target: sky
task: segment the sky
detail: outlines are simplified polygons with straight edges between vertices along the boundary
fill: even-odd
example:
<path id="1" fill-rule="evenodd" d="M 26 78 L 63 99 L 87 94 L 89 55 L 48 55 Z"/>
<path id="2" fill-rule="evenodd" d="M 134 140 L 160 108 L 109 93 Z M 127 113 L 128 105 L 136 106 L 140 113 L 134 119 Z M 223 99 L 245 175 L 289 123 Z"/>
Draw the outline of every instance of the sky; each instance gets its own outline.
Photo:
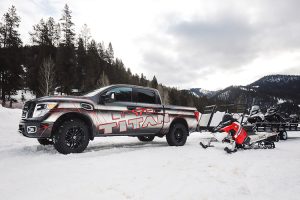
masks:
<path id="1" fill-rule="evenodd" d="M 196 0 L 109 0 L 105 1 L 99 0 L 0 0 L 0 15 L 4 14 L 11 5 L 16 5 L 18 15 L 22 18 L 19 30 L 24 44 L 30 44 L 30 38 L 28 32 L 32 31 L 32 26 L 38 23 L 41 18 L 47 18 L 51 16 L 57 21 L 61 18 L 62 11 L 66 2 L 71 10 L 76 32 L 80 33 L 83 25 L 87 24 L 90 29 L 92 37 L 97 41 L 103 41 L 106 45 L 111 41 L 116 57 L 121 58 L 126 66 L 130 68 L 133 73 L 144 74 L 149 80 L 155 75 L 160 83 L 181 89 L 192 88 L 201 88 L 211 90 L 221 89 L 231 85 L 246 85 L 266 75 L 273 74 L 289 74 L 300 75 L 300 1 L 296 0 Z"/>

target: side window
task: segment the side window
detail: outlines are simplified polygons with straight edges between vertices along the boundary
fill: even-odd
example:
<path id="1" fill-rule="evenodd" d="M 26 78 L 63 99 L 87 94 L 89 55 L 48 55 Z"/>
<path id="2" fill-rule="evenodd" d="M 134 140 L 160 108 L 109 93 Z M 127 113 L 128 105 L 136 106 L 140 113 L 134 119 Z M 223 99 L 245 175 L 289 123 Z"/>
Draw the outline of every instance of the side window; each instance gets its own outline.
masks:
<path id="1" fill-rule="evenodd" d="M 142 89 L 137 89 L 137 102 L 140 103 L 144 103 L 155 104 L 156 102 L 156 97 L 154 92 L 150 90 Z"/>
<path id="2" fill-rule="evenodd" d="M 114 95 L 115 101 L 120 102 L 131 102 L 132 100 L 132 88 L 122 87 L 118 88 L 116 88 L 109 90 L 106 94 L 106 95 L 110 95 L 110 94 L 114 93 Z"/>

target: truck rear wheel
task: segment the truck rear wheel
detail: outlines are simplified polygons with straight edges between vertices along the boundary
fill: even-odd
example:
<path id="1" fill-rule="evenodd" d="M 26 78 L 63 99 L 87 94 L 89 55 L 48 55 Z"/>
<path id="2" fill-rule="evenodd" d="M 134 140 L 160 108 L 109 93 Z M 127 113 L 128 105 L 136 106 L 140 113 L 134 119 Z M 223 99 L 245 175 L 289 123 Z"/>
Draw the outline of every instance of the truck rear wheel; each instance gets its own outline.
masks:
<path id="1" fill-rule="evenodd" d="M 279 135 L 281 140 L 287 140 L 288 139 L 288 135 L 286 131 L 281 131 Z"/>
<path id="2" fill-rule="evenodd" d="M 80 153 L 84 151 L 88 145 L 89 141 L 89 137 L 88 128 L 86 124 L 81 120 L 77 119 L 72 119 L 65 121 L 58 127 L 58 131 L 54 136 L 54 146 L 57 151 L 63 154 L 76 153 Z"/>
<path id="3" fill-rule="evenodd" d="M 149 142 L 154 140 L 155 136 L 138 136 L 138 139 L 143 142 Z"/>
<path id="4" fill-rule="evenodd" d="M 40 138 L 36 140 L 42 145 L 52 145 L 53 143 L 54 142 L 50 139 L 46 138 Z"/>
<path id="5" fill-rule="evenodd" d="M 186 128 L 183 124 L 177 123 L 178 124 L 174 124 L 170 129 L 167 135 L 166 136 L 167 141 L 170 146 L 183 146 L 186 142 L 188 134 L 188 132 Z"/>

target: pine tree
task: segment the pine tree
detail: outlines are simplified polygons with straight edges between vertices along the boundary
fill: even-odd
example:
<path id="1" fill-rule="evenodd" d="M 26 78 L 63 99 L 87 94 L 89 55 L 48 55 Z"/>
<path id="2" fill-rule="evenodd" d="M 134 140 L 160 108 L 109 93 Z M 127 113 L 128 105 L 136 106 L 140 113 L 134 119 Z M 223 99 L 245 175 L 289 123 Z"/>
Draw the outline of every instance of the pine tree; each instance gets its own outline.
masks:
<path id="1" fill-rule="evenodd" d="M 68 5 L 66 3 L 63 12 L 62 18 L 60 19 L 61 23 L 61 31 L 63 34 L 62 43 L 67 46 L 70 46 L 74 44 L 75 34 L 74 30 L 73 28 L 74 24 L 71 19 L 72 19 L 71 13 L 72 13 L 69 9 Z"/>
<path id="2" fill-rule="evenodd" d="M 86 69 L 87 69 L 85 81 L 86 87 L 87 90 L 91 90 L 96 88 L 98 79 L 100 76 L 103 70 L 101 67 L 100 62 L 100 55 L 99 57 L 97 46 L 95 41 L 93 39 L 88 46 L 86 63 L 87 63 Z"/>
<path id="3" fill-rule="evenodd" d="M 33 32 L 29 32 L 30 36 L 31 36 L 31 40 L 33 44 L 39 44 L 37 45 L 44 44 L 46 43 L 45 34 L 45 26 L 46 28 L 45 24 L 44 19 L 41 19 L 39 23 L 39 24 L 34 25 L 33 28 Z"/>
<path id="4" fill-rule="evenodd" d="M 151 82 L 151 87 L 157 89 L 158 87 L 158 83 L 156 77 L 154 76 Z"/>
<path id="5" fill-rule="evenodd" d="M 60 44 L 57 50 L 56 63 L 56 73 L 58 86 L 61 87 L 63 93 L 70 94 L 72 89 L 74 89 L 74 88 L 76 84 L 76 80 L 74 75 L 76 74 L 76 63 L 75 48 L 74 41 L 75 35 L 74 30 L 73 28 L 74 24 L 72 21 L 71 11 L 69 9 L 68 5 L 66 4 L 63 11 L 62 18 L 60 19 L 61 23 L 60 28 L 62 35 L 61 43 Z M 70 78 L 70 76 L 73 77 L 73 78 Z"/>
<path id="6" fill-rule="evenodd" d="M 62 92 L 66 94 L 70 94 L 71 90 L 75 88 L 76 80 L 75 76 L 76 72 L 76 63 L 75 48 L 73 45 L 69 46 L 60 45 L 57 49 L 56 60 L 56 71 L 55 69 L 56 74 L 56 78 L 57 86 L 60 87 Z"/>
<path id="7" fill-rule="evenodd" d="M 180 92 L 175 88 L 171 88 L 169 91 L 169 100 L 171 105 L 182 105 L 181 102 L 180 96 Z"/>
<path id="8" fill-rule="evenodd" d="M 78 40 L 78 44 L 76 52 L 76 77 L 75 88 L 77 88 L 81 90 L 81 91 L 85 91 L 85 82 L 87 70 L 86 55 L 86 51 L 84 46 L 84 42 L 82 38 L 79 38 Z"/>
<path id="9" fill-rule="evenodd" d="M 15 91 L 21 87 L 22 81 L 21 77 L 23 72 L 23 68 L 21 66 L 21 52 L 20 47 L 22 44 L 18 30 L 20 19 L 16 12 L 16 9 L 13 5 L 3 17 L 3 21 L 0 30 L 1 45 L 0 60 L 0 72 L 1 94 L 2 104 L 5 106 L 6 96 L 10 97 Z"/>
<path id="10" fill-rule="evenodd" d="M 0 30 L 1 37 L 1 43 L 3 48 L 10 47 L 17 47 L 21 46 L 22 42 L 20 38 L 20 34 L 19 34 L 17 29 L 19 28 L 20 18 L 17 14 L 16 12 L 16 8 L 13 6 L 10 8 L 9 8 L 8 12 L 4 14 L 2 26 Z"/>
<path id="11" fill-rule="evenodd" d="M 126 71 L 124 64 L 122 60 L 118 58 L 116 58 L 116 61 L 111 65 L 113 66 L 109 67 L 109 71 L 111 72 L 110 77 L 112 82 L 115 83 L 120 83 L 124 84 L 129 83 L 129 77 Z"/>
<path id="12" fill-rule="evenodd" d="M 60 35 L 59 24 L 56 24 L 53 18 L 51 17 L 45 22 L 42 18 L 39 23 L 33 26 L 33 31 L 29 33 L 31 37 L 31 42 L 32 40 L 33 44 L 42 45 L 54 46 L 58 46 L 59 42 Z"/>
<path id="13" fill-rule="evenodd" d="M 99 55 L 102 60 L 106 60 L 106 56 L 107 58 L 106 53 L 104 42 L 101 42 L 97 44 L 97 47 Z"/>
<path id="14" fill-rule="evenodd" d="M 39 23 L 33 26 L 33 30 L 29 33 L 31 37 L 31 40 L 34 45 L 33 47 L 26 48 L 25 54 L 27 55 L 25 61 L 25 67 L 27 68 L 26 79 L 27 84 L 28 82 L 28 87 L 38 96 L 44 96 L 48 92 L 40 90 L 44 87 L 44 82 L 36 75 L 42 73 L 42 67 L 40 67 L 44 65 L 45 60 L 49 60 L 49 57 L 55 58 L 56 54 L 56 48 L 59 43 L 59 27 L 58 22 L 57 24 L 51 16 L 47 20 L 41 19 Z M 53 71 L 57 65 L 54 65 Z M 52 59 L 53 63 L 55 59 Z"/>
<path id="15" fill-rule="evenodd" d="M 114 52 L 111 42 L 110 42 L 106 51 L 106 58 L 107 60 L 106 61 L 111 64 L 113 63 L 114 59 Z"/>
<path id="16" fill-rule="evenodd" d="M 60 41 L 60 24 L 55 22 L 55 20 L 51 17 L 49 17 L 47 22 L 46 25 L 48 30 L 49 40 L 50 41 L 49 44 L 53 46 L 58 46 Z"/>
<path id="17" fill-rule="evenodd" d="M 143 74 L 142 72 L 139 85 L 146 87 L 147 85 L 147 80 L 145 76 Z"/>
<path id="18" fill-rule="evenodd" d="M 4 25 L 0 20 L 0 48 L 4 47 L 3 46 L 4 38 L 5 29 Z"/>

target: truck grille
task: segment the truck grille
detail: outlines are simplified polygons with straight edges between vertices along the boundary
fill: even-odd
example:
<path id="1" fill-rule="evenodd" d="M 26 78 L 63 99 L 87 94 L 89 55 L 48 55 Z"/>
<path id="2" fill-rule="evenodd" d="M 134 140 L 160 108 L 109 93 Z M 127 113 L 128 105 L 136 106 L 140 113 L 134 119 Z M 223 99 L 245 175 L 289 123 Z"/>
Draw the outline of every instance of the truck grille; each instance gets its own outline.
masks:
<path id="1" fill-rule="evenodd" d="M 27 101 L 29 102 L 26 102 L 23 108 L 22 115 L 22 119 L 31 118 L 32 118 L 36 103 L 32 101 Z"/>

